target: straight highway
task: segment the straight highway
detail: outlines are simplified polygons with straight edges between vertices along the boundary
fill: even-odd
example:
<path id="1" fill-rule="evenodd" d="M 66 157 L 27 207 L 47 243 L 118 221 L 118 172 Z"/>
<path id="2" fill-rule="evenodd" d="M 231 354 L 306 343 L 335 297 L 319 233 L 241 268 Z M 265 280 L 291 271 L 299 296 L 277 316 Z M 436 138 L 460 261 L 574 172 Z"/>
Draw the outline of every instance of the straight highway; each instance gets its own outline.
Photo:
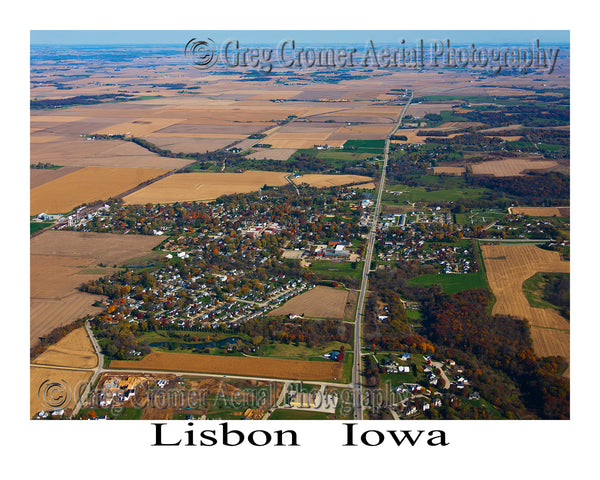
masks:
<path id="1" fill-rule="evenodd" d="M 395 134 L 400 125 L 408 107 L 413 99 L 413 91 L 411 95 L 403 109 L 394 128 L 388 135 L 386 139 L 384 153 L 384 158 L 374 211 L 372 219 L 371 228 L 369 233 L 360 291 L 357 303 L 355 322 L 354 341 L 354 353 L 352 377 L 353 399 L 353 414 L 355 420 L 363 419 L 363 406 L 362 401 L 363 397 L 361 376 L 362 368 L 361 338 L 362 332 L 361 320 L 364 315 L 364 305 L 368 283 L 368 279 L 376 237 L 378 220 L 380 212 L 382 195 L 385 184 L 385 180 L 389 155 L 389 149 L 391 137 Z"/>

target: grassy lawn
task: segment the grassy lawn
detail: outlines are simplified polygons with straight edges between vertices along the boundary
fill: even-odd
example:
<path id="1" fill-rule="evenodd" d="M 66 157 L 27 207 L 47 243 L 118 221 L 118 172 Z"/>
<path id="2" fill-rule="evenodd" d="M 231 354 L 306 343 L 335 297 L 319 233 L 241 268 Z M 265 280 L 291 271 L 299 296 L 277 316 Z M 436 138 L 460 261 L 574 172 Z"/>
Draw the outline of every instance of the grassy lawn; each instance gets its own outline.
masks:
<path id="1" fill-rule="evenodd" d="M 89 414 L 93 411 L 97 417 L 106 415 L 108 419 L 131 420 L 137 420 L 142 417 L 143 409 L 139 408 L 125 407 L 121 414 L 112 413 L 111 409 L 105 408 L 81 409 L 79 413 L 79 418 Z"/>
<path id="2" fill-rule="evenodd" d="M 455 219 L 456 223 L 463 225 L 486 225 L 503 219 L 508 213 L 503 209 L 484 209 L 482 210 L 472 210 L 469 212 L 462 214 L 456 214 Z"/>
<path id="3" fill-rule="evenodd" d="M 348 344 L 344 344 L 340 342 L 329 342 L 320 346 L 308 347 L 305 342 L 300 342 L 297 346 L 292 343 L 287 344 L 279 342 L 272 342 L 268 344 L 260 347 L 261 356 L 270 357 L 312 360 L 325 361 L 329 362 L 332 360 L 322 357 L 322 355 L 333 350 L 339 350 L 343 344 L 346 351 L 352 347 Z"/>
<path id="4" fill-rule="evenodd" d="M 408 283 L 412 285 L 428 286 L 436 284 L 440 285 L 445 293 L 452 294 L 465 290 L 479 288 L 487 288 L 487 280 L 484 272 L 480 270 L 479 272 L 464 274 L 434 274 L 424 275 L 410 279 Z"/>
<path id="5" fill-rule="evenodd" d="M 311 263 L 310 269 L 316 273 L 322 274 L 323 279 L 335 280 L 343 282 L 345 277 L 349 277 L 353 279 L 360 279 L 362 272 L 364 262 L 357 262 L 354 268 L 351 262 L 337 262 L 325 260 L 318 260 Z"/>

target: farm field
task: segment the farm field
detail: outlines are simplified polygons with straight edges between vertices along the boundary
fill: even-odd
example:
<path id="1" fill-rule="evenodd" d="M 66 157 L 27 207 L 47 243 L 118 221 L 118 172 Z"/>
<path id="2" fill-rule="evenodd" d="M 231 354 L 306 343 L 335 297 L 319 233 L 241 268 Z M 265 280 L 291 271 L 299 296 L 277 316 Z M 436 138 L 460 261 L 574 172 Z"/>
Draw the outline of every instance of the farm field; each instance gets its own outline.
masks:
<path id="1" fill-rule="evenodd" d="M 311 186 L 319 188 L 321 187 L 338 186 L 354 183 L 369 183 L 373 181 L 371 177 L 356 175 L 337 175 L 315 174 L 307 174 L 294 179 L 294 182 L 299 185 L 305 183 Z"/>
<path id="2" fill-rule="evenodd" d="M 157 236 L 141 235 L 123 235 L 104 233 L 65 231 L 59 231 L 51 230 L 31 239 L 30 244 L 30 255 L 45 255 L 93 258 L 96 262 L 110 265 L 119 264 L 128 259 L 143 255 L 159 244 L 163 239 Z"/>
<path id="3" fill-rule="evenodd" d="M 440 285 L 445 293 L 449 294 L 453 294 L 463 290 L 478 288 L 487 288 L 487 283 L 483 272 L 475 272 L 477 273 L 457 274 L 432 274 L 424 275 L 410 279 L 408 283 L 411 285 L 427 286 L 436 284 Z"/>
<path id="4" fill-rule="evenodd" d="M 52 394 L 57 393 L 64 387 L 63 393 L 67 395 L 64 400 L 60 398 L 60 403 L 59 408 L 65 409 L 65 413 L 74 408 L 77 401 L 73 392 L 77 392 L 79 387 L 83 385 L 88 381 L 92 374 L 92 370 L 73 370 L 43 367 L 44 366 L 30 366 L 30 418 L 41 410 L 53 410 L 53 405 Z M 54 388 L 50 386 L 54 383 L 61 384 Z"/>
<path id="5" fill-rule="evenodd" d="M 269 315 L 284 315 L 295 314 L 302 315 L 306 317 L 325 318 L 344 319 L 344 312 L 348 297 L 348 292 L 344 290 L 323 286 L 317 286 L 311 290 L 295 297 L 286 302 L 285 304 L 270 312 Z"/>
<path id="6" fill-rule="evenodd" d="M 544 170 L 553 168 L 558 166 L 558 162 L 550 160 L 535 160 L 523 158 L 512 158 L 510 159 L 496 160 L 479 163 L 470 164 L 474 175 L 492 175 L 497 177 L 508 176 L 516 176 L 523 175 L 526 170 Z"/>
<path id="7" fill-rule="evenodd" d="M 33 364 L 92 369 L 97 366 L 97 357 L 95 351 L 84 326 L 72 331 L 55 344 L 49 347 L 32 361 Z"/>
<path id="8" fill-rule="evenodd" d="M 46 162 L 73 167 L 86 167 L 90 166 L 103 167 L 148 168 L 162 168 L 177 169 L 190 164 L 192 160 L 173 158 L 161 157 L 132 142 L 121 140 L 92 140 L 78 137 L 65 137 L 59 141 L 47 142 L 42 144 L 32 143 L 30 147 L 31 158 L 30 163 Z M 174 141 L 185 141 L 194 139 L 181 139 L 173 138 Z"/>
<path id="9" fill-rule="evenodd" d="M 30 341 L 33 346 L 41 335 L 45 335 L 58 326 L 66 325 L 86 315 L 99 313 L 102 309 L 91 305 L 97 300 L 103 300 L 100 296 L 82 292 L 76 289 L 83 283 L 114 272 L 114 268 L 101 268 L 107 272 L 100 274 L 85 273 L 85 269 L 102 263 L 108 265 L 120 264 L 127 260 L 147 253 L 162 241 L 161 237 L 137 235 L 121 235 L 50 230 L 30 239 Z"/>
<path id="10" fill-rule="evenodd" d="M 75 207 L 82 204 L 110 198 L 126 191 L 146 181 L 169 172 L 169 169 L 116 168 L 100 167 L 86 167 L 34 188 L 30 192 L 30 215 L 37 215 L 43 212 L 52 214 L 69 212 Z"/>
<path id="11" fill-rule="evenodd" d="M 436 166 L 432 168 L 435 175 L 445 174 L 448 175 L 461 175 L 466 172 L 465 171 L 465 167 L 453 166 Z"/>
<path id="12" fill-rule="evenodd" d="M 161 203 L 172 203 L 182 201 L 211 201 L 223 195 L 256 191 L 264 185 L 275 186 L 282 186 L 288 183 L 285 177 L 290 173 L 282 172 L 249 171 L 242 173 L 226 173 L 208 172 L 186 173 L 171 175 L 133 193 L 124 198 L 125 203 L 132 204 Z"/>
<path id="13" fill-rule="evenodd" d="M 246 154 L 246 158 L 260 160 L 264 159 L 281 160 L 287 160 L 296 152 L 296 148 L 253 148 L 254 152 L 247 155 Z"/>
<path id="14" fill-rule="evenodd" d="M 44 184 L 52 181 L 56 179 L 74 172 L 78 170 L 83 167 L 69 167 L 65 166 L 57 169 L 30 169 L 30 188 L 34 188 Z"/>
<path id="15" fill-rule="evenodd" d="M 153 352 L 138 361 L 123 361 L 115 360 L 110 363 L 110 368 L 138 370 L 158 370 L 162 371 L 208 373 L 274 378 L 284 378 L 294 380 L 337 380 L 341 379 L 342 364 L 337 362 L 316 362 L 269 358 L 222 356 L 159 352 Z"/>
<path id="16" fill-rule="evenodd" d="M 566 217 L 570 217 L 570 207 L 509 207 L 509 213 L 514 214 L 521 214 L 530 216 L 551 217 L 549 216 Z"/>
<path id="17" fill-rule="evenodd" d="M 569 359 L 569 336 L 570 326 L 566 319 L 559 315 L 555 310 L 549 309 L 532 308 L 523 292 L 522 285 L 525 280 L 538 272 L 557 272 L 568 273 L 570 269 L 570 263 L 560 259 L 559 253 L 543 250 L 534 245 L 515 244 L 517 245 L 480 245 L 490 286 L 497 300 L 493 308 L 492 314 L 512 315 L 527 319 L 531 327 L 531 333 L 535 352 L 539 357 L 557 355 Z"/>

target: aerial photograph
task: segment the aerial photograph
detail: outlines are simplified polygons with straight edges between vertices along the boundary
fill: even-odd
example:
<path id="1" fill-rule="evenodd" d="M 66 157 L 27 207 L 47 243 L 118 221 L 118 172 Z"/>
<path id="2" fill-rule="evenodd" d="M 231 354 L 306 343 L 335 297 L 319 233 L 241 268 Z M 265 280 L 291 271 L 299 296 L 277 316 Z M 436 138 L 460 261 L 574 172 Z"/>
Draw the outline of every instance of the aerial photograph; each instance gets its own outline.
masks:
<path id="1" fill-rule="evenodd" d="M 361 422 L 419 420 L 420 429 L 437 420 L 570 420 L 571 359 L 570 324 L 570 129 L 571 55 L 569 30 L 372 30 L 232 30 L 96 31 L 30 30 L 29 138 L 30 420 L 112 420 L 187 421 L 217 427 L 225 421 L 252 420 L 267 429 L 271 420 L 338 420 L 353 428 Z M 372 446 L 374 435 L 360 437 L 357 430 L 353 439 Z"/>

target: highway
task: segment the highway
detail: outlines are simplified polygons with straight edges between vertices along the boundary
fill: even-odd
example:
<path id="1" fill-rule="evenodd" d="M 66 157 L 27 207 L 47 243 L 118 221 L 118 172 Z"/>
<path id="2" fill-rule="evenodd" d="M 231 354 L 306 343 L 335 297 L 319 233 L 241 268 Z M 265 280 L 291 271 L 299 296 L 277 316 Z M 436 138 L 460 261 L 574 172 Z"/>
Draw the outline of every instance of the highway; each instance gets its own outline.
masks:
<path id="1" fill-rule="evenodd" d="M 362 330 L 361 321 L 364 314 L 364 306 L 366 295 L 366 291 L 368 284 L 368 279 L 376 237 L 378 220 L 380 212 L 382 195 L 385 184 L 385 180 L 389 155 L 390 138 L 395 134 L 399 127 L 408 107 L 413 99 L 413 93 L 411 90 L 411 96 L 402 111 L 394 128 L 388 135 L 386 139 L 384 153 L 384 158 L 374 211 L 372 219 L 371 228 L 368 236 L 366 252 L 360 291 L 357 303 L 355 322 L 354 341 L 354 355 L 352 376 L 354 420 L 363 420 L 363 408 L 362 401 L 363 397 L 361 376 L 362 368 L 361 338 Z"/>

